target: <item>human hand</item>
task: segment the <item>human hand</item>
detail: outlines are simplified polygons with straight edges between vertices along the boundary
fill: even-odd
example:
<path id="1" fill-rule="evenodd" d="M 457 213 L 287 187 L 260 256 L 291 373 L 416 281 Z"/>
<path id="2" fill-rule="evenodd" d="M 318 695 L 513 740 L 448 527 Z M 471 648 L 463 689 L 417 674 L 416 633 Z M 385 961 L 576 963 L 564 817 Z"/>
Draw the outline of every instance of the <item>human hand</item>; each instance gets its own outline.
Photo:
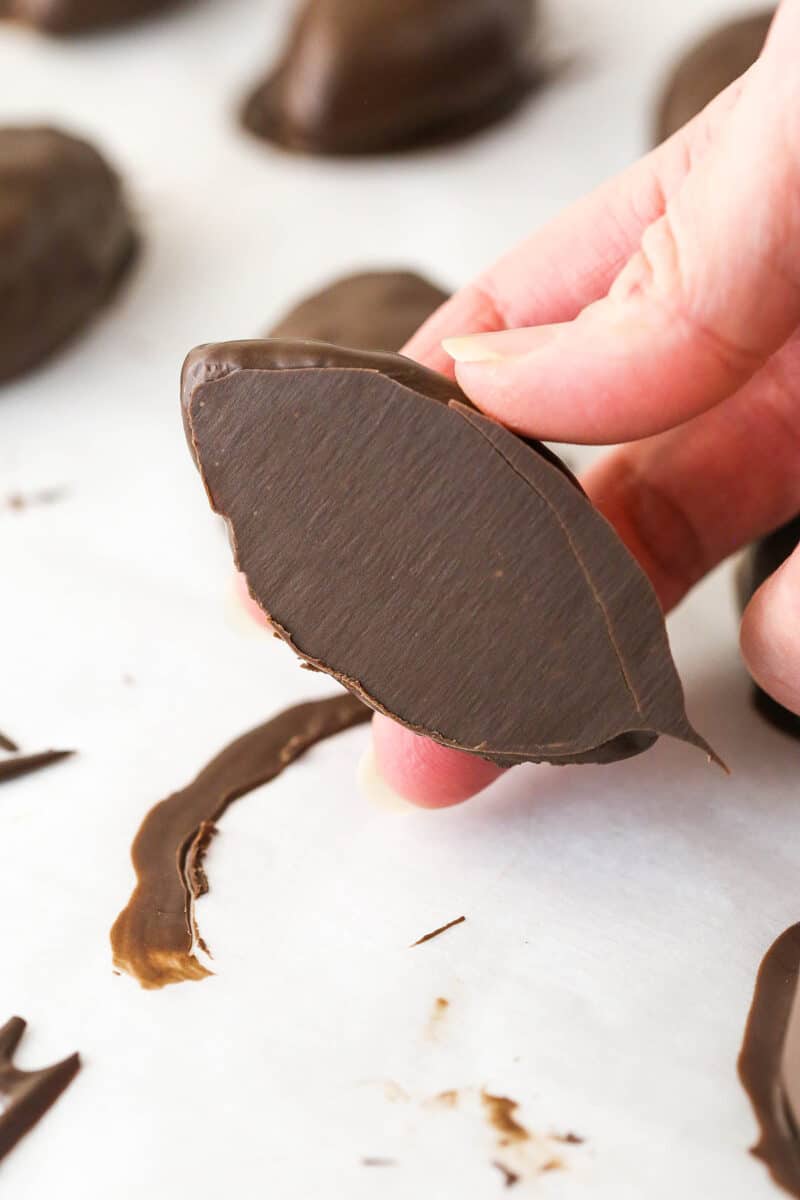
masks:
<path id="1" fill-rule="evenodd" d="M 452 375 L 481 410 L 521 433 L 544 439 L 601 444 L 627 442 L 595 466 L 581 482 L 643 566 L 667 611 L 715 564 L 800 511 L 800 152 L 796 134 L 800 100 L 796 63 L 800 40 L 800 0 L 784 0 L 758 63 L 669 141 L 531 237 L 444 305 L 413 338 L 405 353 Z M 487 786 L 500 771 L 477 757 L 440 746 L 376 714 L 373 727 L 377 768 L 391 788 L 415 802 L 432 808 L 460 802 Z M 757 592 L 744 614 L 740 636 L 743 655 L 754 678 L 783 705 L 800 713 L 800 550 Z"/>

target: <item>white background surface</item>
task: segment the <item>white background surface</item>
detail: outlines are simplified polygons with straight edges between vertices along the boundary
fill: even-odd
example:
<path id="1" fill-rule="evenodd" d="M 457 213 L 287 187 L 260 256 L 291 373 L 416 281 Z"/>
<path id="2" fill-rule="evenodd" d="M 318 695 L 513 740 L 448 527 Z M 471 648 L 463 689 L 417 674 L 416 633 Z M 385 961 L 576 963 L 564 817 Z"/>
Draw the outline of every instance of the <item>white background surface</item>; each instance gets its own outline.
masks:
<path id="1" fill-rule="evenodd" d="M 79 1048 L 86 1066 L 67 1094 L 0 1168 L 3 1200 L 253 1197 L 495 1197 L 503 1188 L 497 1157 L 524 1175 L 515 1194 L 580 1200 L 771 1197 L 775 1188 L 747 1152 L 755 1128 L 734 1068 L 757 965 L 771 940 L 800 915 L 796 823 L 798 749 L 750 714 L 727 570 L 696 591 L 670 624 L 693 718 L 735 770 L 730 780 L 676 743 L 614 768 L 519 768 L 469 807 L 436 815 L 379 808 L 358 795 L 353 777 L 368 731 L 346 733 L 228 812 L 208 858 L 212 892 L 200 905 L 200 925 L 215 955 L 215 978 L 150 994 L 111 972 L 107 931 L 131 889 L 130 842 L 148 806 L 188 780 L 223 743 L 286 704 L 330 689 L 237 614 L 231 600 L 229 553 L 183 447 L 176 392 L 182 354 L 200 340 L 253 335 L 308 289 L 363 264 L 418 266 L 454 287 L 517 238 L 643 150 L 659 79 L 683 43 L 736 3 L 567 0 L 551 4 L 560 41 L 578 52 L 580 66 L 507 124 L 453 150 L 362 164 L 288 158 L 240 135 L 232 118 L 238 99 L 281 41 L 287 3 L 210 0 L 133 30 L 65 44 L 0 29 L 0 120 L 51 119 L 95 138 L 125 173 L 146 243 L 140 265 L 114 308 L 51 366 L 3 389 L 0 399 L 0 495 L 63 483 L 70 491 L 60 505 L 0 515 L 0 725 L 30 751 L 56 744 L 79 748 L 78 760 L 2 789 L 0 800 L 0 1016 L 20 1012 L 31 1022 L 18 1063 L 36 1067 Z M 553 1146 L 535 1141 L 518 1153 L 500 1149 L 477 1100 L 482 1086 L 520 1101 L 519 1119 L 538 1135 L 575 1130 L 587 1144 L 557 1149 L 566 1169 L 538 1175 Z M 410 951 L 413 939 L 463 912 L 469 920 L 437 941 Z M 464 1089 L 455 1110 L 429 1103 L 438 1091 Z M 430 1022 L 437 996 L 451 1001 L 443 1020 Z M 363 1167 L 362 1156 L 391 1157 L 394 1167 Z"/>

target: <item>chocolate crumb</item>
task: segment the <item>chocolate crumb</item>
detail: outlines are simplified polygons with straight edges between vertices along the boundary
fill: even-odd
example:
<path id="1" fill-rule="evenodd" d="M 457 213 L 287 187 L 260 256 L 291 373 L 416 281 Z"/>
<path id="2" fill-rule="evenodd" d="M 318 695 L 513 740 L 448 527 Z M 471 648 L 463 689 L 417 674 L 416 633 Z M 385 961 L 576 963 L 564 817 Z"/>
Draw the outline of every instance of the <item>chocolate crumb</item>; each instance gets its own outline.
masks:
<path id="1" fill-rule="evenodd" d="M 552 1135 L 552 1140 L 561 1144 L 572 1145 L 584 1145 L 587 1139 L 572 1132 L 569 1132 L 565 1134 L 556 1134 Z"/>
<path id="2" fill-rule="evenodd" d="M 502 1135 L 501 1146 L 530 1140 L 530 1132 L 513 1116 L 519 1107 L 518 1102 L 506 1097 L 491 1094 L 484 1090 L 480 1095 L 490 1124 Z"/>
<path id="3" fill-rule="evenodd" d="M 430 941 L 448 930 L 466 921 L 466 917 L 463 915 L 458 918 L 453 920 L 446 924 L 426 934 L 410 945 L 410 949 Z"/>
<path id="4" fill-rule="evenodd" d="M 519 1174 L 511 1170 L 501 1162 L 497 1160 L 493 1160 L 491 1165 L 498 1170 L 502 1174 L 505 1188 L 510 1188 L 519 1182 L 520 1178 Z"/>

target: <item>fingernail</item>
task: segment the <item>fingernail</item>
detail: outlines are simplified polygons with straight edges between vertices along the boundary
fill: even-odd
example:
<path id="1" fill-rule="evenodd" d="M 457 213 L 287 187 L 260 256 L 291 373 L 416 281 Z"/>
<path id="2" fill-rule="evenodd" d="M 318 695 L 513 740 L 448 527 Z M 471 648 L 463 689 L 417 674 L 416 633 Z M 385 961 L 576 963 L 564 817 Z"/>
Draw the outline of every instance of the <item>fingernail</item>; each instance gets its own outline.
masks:
<path id="1" fill-rule="evenodd" d="M 407 812 L 414 807 L 390 787 L 379 771 L 375 754 L 371 745 L 362 756 L 357 769 L 357 780 L 360 793 L 370 804 L 387 811 L 402 812 Z"/>
<path id="2" fill-rule="evenodd" d="M 543 325 L 534 327 L 514 329 L 452 337 L 443 340 L 442 347 L 458 364 L 474 364 L 503 361 L 530 353 L 553 341 L 561 327 L 557 325 Z"/>

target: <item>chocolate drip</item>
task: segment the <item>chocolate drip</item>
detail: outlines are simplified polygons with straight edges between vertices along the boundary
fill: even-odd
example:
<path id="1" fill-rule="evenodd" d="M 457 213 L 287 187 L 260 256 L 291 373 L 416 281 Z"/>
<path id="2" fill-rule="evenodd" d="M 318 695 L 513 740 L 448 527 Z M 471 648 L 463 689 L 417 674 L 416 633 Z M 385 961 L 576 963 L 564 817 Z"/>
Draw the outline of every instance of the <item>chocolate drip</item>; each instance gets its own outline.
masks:
<path id="1" fill-rule="evenodd" d="M 32 1071 L 19 1070 L 13 1065 L 12 1058 L 26 1027 L 26 1023 L 21 1017 L 12 1017 L 0 1030 L 0 1158 L 4 1157 L 25 1134 L 34 1126 L 53 1104 L 76 1075 L 80 1067 L 80 1059 L 77 1053 L 53 1066 Z"/>
<path id="2" fill-rule="evenodd" d="M 749 1097 L 760 1127 L 760 1138 L 751 1152 L 767 1166 L 774 1181 L 795 1197 L 800 1197 L 800 1113 L 793 1108 L 788 1096 L 800 1094 L 800 1021 L 792 1019 L 800 975 L 800 923 L 786 931 L 772 946 L 761 964 L 738 1065 L 740 1079 Z"/>
<path id="3" fill-rule="evenodd" d="M 207 950 L 197 929 L 193 901 L 209 889 L 202 858 L 215 831 L 214 824 L 233 801 L 274 778 L 316 743 L 369 719 L 370 711 L 352 696 L 345 694 L 292 707 L 233 742 L 211 761 L 188 787 L 168 797 L 149 811 L 133 843 L 132 858 L 138 881 L 127 907 L 119 915 L 110 933 L 115 966 L 134 976 L 146 988 L 159 988 L 171 983 L 201 979 L 210 973 L 194 954 L 195 945 Z"/>

